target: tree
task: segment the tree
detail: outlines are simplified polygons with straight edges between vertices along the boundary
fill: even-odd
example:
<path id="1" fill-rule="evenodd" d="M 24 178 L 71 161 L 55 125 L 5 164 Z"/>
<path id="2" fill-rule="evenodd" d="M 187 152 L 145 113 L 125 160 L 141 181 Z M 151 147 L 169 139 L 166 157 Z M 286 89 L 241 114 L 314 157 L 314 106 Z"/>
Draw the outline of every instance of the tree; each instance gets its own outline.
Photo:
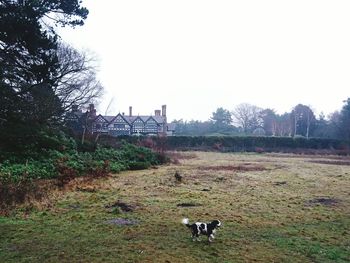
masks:
<path id="1" fill-rule="evenodd" d="M 257 128 L 262 127 L 262 123 L 263 123 L 261 118 L 260 113 L 262 110 L 258 107 L 247 103 L 243 103 L 239 105 L 235 107 L 236 108 L 232 111 L 232 115 L 234 118 L 236 123 L 241 127 L 242 127 L 243 131 L 245 134 L 250 133 Z"/>
<path id="2" fill-rule="evenodd" d="M 81 7 L 81 1 L 75 0 L 43 0 L 39 1 L 9 0 L 0 0 L 0 116 L 1 124 L 0 135 L 4 144 L 11 145 L 15 144 L 19 145 L 31 143 L 35 143 L 35 139 L 48 127 L 55 126 L 64 112 L 64 106 L 56 90 L 59 85 L 58 80 L 60 76 L 60 62 L 57 52 L 59 44 L 59 38 L 55 30 L 55 26 L 73 26 L 82 25 L 88 13 L 86 8 Z"/>
<path id="3" fill-rule="evenodd" d="M 291 114 L 289 113 L 285 113 L 281 115 L 277 115 L 276 126 L 276 135 L 279 136 L 291 136 L 292 132 L 291 118 Z"/>
<path id="4" fill-rule="evenodd" d="M 226 132 L 230 129 L 232 121 L 231 113 L 227 110 L 221 107 L 216 110 L 217 111 L 212 113 L 212 117 L 209 119 L 213 122 L 213 126 L 212 128 L 213 132 Z"/>
<path id="5" fill-rule="evenodd" d="M 232 119 L 231 114 L 228 110 L 224 109 L 221 107 L 216 110 L 217 111 L 212 113 L 212 117 L 210 118 L 215 124 L 224 125 L 229 125 L 232 123 Z"/>
<path id="6" fill-rule="evenodd" d="M 339 121 L 339 112 L 336 112 L 329 115 L 327 119 L 323 113 L 321 113 L 315 123 L 315 128 L 313 132 L 313 136 L 315 137 L 322 138 L 337 138 L 336 126 L 337 127 L 338 127 Z"/>
<path id="7" fill-rule="evenodd" d="M 305 105 L 299 104 L 293 108 L 291 115 L 292 119 L 291 120 L 294 128 L 293 132 L 293 136 L 298 135 L 304 136 L 308 138 L 309 138 L 310 135 L 315 124 L 316 119 L 314 114 L 310 107 Z"/>
<path id="8" fill-rule="evenodd" d="M 350 140 L 350 98 L 349 98 L 343 102 L 346 104 L 344 104 L 340 113 L 338 122 L 339 124 L 338 129 L 338 133 L 340 137 L 340 138 L 348 140 Z"/>
<path id="9" fill-rule="evenodd" d="M 263 122 L 263 126 L 266 135 L 270 135 L 275 136 L 277 132 L 277 116 L 274 110 L 270 109 L 265 109 L 260 112 L 260 115 Z"/>
<path id="10" fill-rule="evenodd" d="M 66 44 L 60 43 L 58 47 L 58 52 L 57 52 L 59 64 L 58 73 L 53 90 L 58 97 L 64 111 L 66 112 L 71 110 L 72 106 L 82 107 L 86 106 L 98 98 L 99 98 L 102 92 L 103 88 L 99 81 L 96 78 L 96 70 L 95 61 L 92 55 L 90 55 L 85 52 L 78 52 L 77 50 Z"/>

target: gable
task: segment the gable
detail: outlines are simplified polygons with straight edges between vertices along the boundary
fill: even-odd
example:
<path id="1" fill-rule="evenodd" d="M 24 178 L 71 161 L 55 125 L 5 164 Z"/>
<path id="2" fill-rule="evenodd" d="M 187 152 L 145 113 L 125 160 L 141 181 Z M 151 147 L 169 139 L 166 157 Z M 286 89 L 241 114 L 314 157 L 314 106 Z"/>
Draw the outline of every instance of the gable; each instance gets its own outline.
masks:
<path id="1" fill-rule="evenodd" d="M 152 116 L 148 118 L 146 122 L 146 126 L 148 124 L 157 124 L 157 122 Z"/>
<path id="2" fill-rule="evenodd" d="M 114 117 L 110 123 L 125 124 L 130 125 L 130 124 L 126 118 L 120 114 L 118 114 L 115 118 Z"/>
<path id="3" fill-rule="evenodd" d="M 108 122 L 102 115 L 98 115 L 94 120 L 95 123 L 107 123 Z"/>
<path id="4" fill-rule="evenodd" d="M 133 122 L 134 126 L 136 124 L 140 124 L 138 125 L 143 124 L 144 124 L 144 121 L 139 117 L 137 117 Z"/>

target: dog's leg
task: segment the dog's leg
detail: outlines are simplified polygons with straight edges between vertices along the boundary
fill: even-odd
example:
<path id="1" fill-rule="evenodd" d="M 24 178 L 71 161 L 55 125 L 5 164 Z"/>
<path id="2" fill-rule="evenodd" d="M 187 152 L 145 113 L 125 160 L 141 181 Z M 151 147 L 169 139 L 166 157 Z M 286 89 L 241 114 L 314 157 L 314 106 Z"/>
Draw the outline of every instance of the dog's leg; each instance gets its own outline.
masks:
<path id="1" fill-rule="evenodd" d="M 194 241 L 194 243 L 197 239 L 198 238 L 196 234 L 192 234 L 192 241 Z"/>
<path id="2" fill-rule="evenodd" d="M 208 239 L 209 243 L 213 241 L 214 237 L 215 238 L 213 234 L 209 235 Z"/>

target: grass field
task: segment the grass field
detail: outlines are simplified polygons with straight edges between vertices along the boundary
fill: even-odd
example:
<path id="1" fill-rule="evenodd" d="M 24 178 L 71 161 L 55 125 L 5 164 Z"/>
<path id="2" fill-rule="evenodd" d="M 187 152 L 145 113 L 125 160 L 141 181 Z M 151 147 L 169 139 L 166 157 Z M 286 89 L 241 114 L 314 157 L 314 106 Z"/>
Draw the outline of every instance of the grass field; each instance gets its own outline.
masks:
<path id="1" fill-rule="evenodd" d="M 41 203 L 29 204 L 17 210 L 7 217 L 0 217 L 0 262 L 350 262 L 350 158 L 331 156 L 311 156 L 264 154 L 234 154 L 190 152 L 173 154 L 180 162 L 147 170 L 126 172 L 95 180 L 80 179 L 71 182 L 64 191 L 55 191 Z M 217 233 L 215 241 L 209 245 L 204 237 L 201 242 L 192 242 L 188 229 L 181 224 L 182 217 L 188 217 L 190 221 L 220 219 L 224 225 Z M 174 176 L 176 172 L 183 178 L 179 182 Z"/>

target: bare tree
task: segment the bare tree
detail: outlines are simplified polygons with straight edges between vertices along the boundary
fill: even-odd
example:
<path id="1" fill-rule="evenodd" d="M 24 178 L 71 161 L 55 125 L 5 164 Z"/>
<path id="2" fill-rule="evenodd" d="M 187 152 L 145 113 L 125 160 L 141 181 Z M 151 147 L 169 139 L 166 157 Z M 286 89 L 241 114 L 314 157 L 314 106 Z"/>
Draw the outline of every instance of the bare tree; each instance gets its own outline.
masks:
<path id="1" fill-rule="evenodd" d="M 96 78 L 96 74 L 97 68 L 95 59 L 92 55 L 85 52 L 80 52 L 68 45 L 61 43 L 58 50 L 58 57 L 60 64 L 59 74 L 56 76 L 55 81 L 56 84 L 54 90 L 55 93 L 58 97 L 65 112 L 69 110 L 74 105 L 81 107 L 86 106 L 86 105 L 95 101 L 102 95 L 103 88 L 100 82 Z"/>
<path id="2" fill-rule="evenodd" d="M 241 127 L 243 128 L 243 132 L 246 133 L 250 132 L 259 127 L 262 127 L 262 120 L 260 114 L 262 110 L 262 109 L 254 105 L 253 105 L 246 103 L 242 103 L 235 107 L 235 108 L 232 112 L 232 116 L 234 117 L 234 121 Z"/>

